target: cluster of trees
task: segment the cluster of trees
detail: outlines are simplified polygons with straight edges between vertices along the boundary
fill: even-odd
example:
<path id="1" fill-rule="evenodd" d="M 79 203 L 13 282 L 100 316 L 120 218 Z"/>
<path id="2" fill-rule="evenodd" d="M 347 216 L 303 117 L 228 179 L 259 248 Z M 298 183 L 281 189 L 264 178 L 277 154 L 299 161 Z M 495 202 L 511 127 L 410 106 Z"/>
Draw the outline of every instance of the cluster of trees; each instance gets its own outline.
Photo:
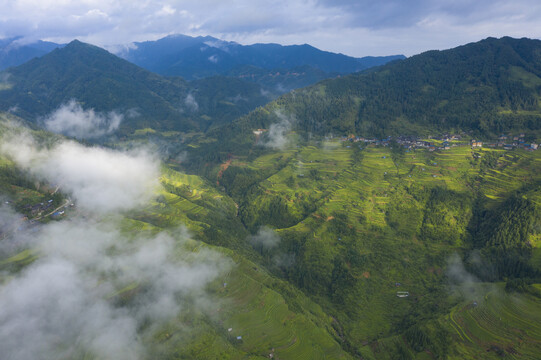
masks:
<path id="1" fill-rule="evenodd" d="M 23 188 L 31 189 L 35 190 L 36 188 L 35 183 L 37 183 L 19 169 L 14 166 L 0 166 L 0 186 L 2 190 L 2 193 L 11 193 L 11 189 L 10 185 L 14 185 Z"/>
<path id="2" fill-rule="evenodd" d="M 541 213 L 533 201 L 520 195 L 516 194 L 496 208 L 490 210 L 482 209 L 475 210 L 482 213 L 476 215 L 473 233 L 474 244 L 480 251 L 482 261 L 474 262 L 470 265 L 473 271 L 483 279 L 490 281 L 502 280 L 506 278 L 536 278 L 540 276 L 539 270 L 533 267 L 530 261 L 532 253 L 532 249 L 529 239 L 530 235 L 537 233 L 541 225 Z"/>

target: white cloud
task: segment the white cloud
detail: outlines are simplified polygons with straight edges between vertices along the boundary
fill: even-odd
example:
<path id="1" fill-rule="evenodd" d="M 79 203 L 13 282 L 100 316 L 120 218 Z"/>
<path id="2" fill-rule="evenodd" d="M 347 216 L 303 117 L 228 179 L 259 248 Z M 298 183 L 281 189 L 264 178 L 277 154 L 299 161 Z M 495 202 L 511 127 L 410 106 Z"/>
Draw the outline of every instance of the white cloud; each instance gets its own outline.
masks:
<path id="1" fill-rule="evenodd" d="M 278 150 L 283 150 L 290 144 L 290 140 L 288 137 L 288 133 L 290 132 L 294 118 L 287 116 L 280 111 L 276 111 L 275 114 L 279 121 L 270 125 L 268 131 L 269 132 L 264 133 L 263 141 L 260 144 L 263 146 Z"/>
<path id="2" fill-rule="evenodd" d="M 48 149 L 37 146 L 31 137 L 23 134 L 18 136 L 6 135 L 2 142 L 1 151 L 12 158 L 19 166 L 24 168 L 34 175 L 51 183 L 60 185 L 62 190 L 71 194 L 79 206 L 95 212 L 112 212 L 130 209 L 145 204 L 153 195 L 158 184 L 159 170 L 159 162 L 155 157 L 144 151 L 127 153 L 94 147 L 89 148 L 75 142 L 65 141 L 54 145 Z"/>
<path id="3" fill-rule="evenodd" d="M 110 134 L 117 130 L 124 117 L 124 116 L 115 112 L 110 112 L 106 114 L 96 113 L 93 109 L 83 110 L 81 106 L 74 99 L 66 104 L 61 105 L 58 109 L 43 119 L 45 127 L 49 131 L 62 134 L 80 139 L 86 139 L 95 138 Z"/>
<path id="4" fill-rule="evenodd" d="M 161 10 L 157 12 L 157 15 L 160 16 L 164 16 L 173 15 L 176 13 L 176 9 L 173 8 L 169 5 L 164 5 Z"/>
<path id="5" fill-rule="evenodd" d="M 270 228 L 266 227 L 261 227 L 256 235 L 250 236 L 249 240 L 252 245 L 253 246 L 258 249 L 260 248 L 265 250 L 274 248 L 278 246 L 280 242 L 280 238 L 276 232 Z"/>
<path id="6" fill-rule="evenodd" d="M 156 332 L 165 324 L 176 326 L 177 330 L 190 330 L 189 325 L 172 320 L 182 311 L 208 311 L 208 306 L 217 302 L 206 291 L 207 285 L 230 267 L 231 263 L 220 254 L 204 247 L 191 251 L 194 245 L 183 228 L 164 233 L 128 233 L 121 231 L 121 218 L 110 213 L 143 206 L 152 194 L 159 175 L 159 161 L 145 152 L 129 153 L 97 148 L 88 148 L 71 141 L 58 141 L 47 148 L 40 146 L 23 128 L 6 123 L 7 130 L 2 141 L 1 152 L 13 159 L 15 163 L 37 177 L 60 184 L 62 190 L 72 194 L 78 206 L 96 212 L 85 218 L 76 217 L 16 231 L 0 242 L 0 254 L 5 258 L 17 253 L 21 246 L 35 249 L 40 257 L 18 273 L 0 273 L 0 340 L 1 357 L 8 359 L 62 359 L 84 357 L 117 360 L 134 360 L 147 358 L 146 346 L 154 341 Z M 9 222 L 0 226 L 14 226 L 19 215 L 6 208 L 0 208 L 0 218 Z"/>
<path id="7" fill-rule="evenodd" d="M 199 106 L 194 96 L 190 93 L 191 94 L 188 94 L 184 100 L 184 103 L 186 107 L 189 111 L 194 112 L 198 111 L 199 107 Z"/>

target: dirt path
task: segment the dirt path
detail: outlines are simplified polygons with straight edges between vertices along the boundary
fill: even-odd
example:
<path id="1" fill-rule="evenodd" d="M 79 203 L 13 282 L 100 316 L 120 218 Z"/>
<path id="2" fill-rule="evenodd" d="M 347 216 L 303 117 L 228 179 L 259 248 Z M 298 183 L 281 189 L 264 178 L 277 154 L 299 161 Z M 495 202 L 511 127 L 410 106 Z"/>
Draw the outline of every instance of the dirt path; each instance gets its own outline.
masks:
<path id="1" fill-rule="evenodd" d="M 66 199 L 63 204 L 56 208 L 50 212 L 44 215 L 35 218 L 32 220 L 39 220 L 45 217 L 47 217 L 53 214 L 62 208 L 69 206 L 67 205 L 71 203 L 71 199 Z"/>
<path id="2" fill-rule="evenodd" d="M 220 165 L 220 171 L 218 172 L 217 181 L 217 185 L 221 185 L 220 184 L 219 182 L 223 174 L 231 164 L 232 163 L 232 159 L 229 159 L 224 163 Z"/>

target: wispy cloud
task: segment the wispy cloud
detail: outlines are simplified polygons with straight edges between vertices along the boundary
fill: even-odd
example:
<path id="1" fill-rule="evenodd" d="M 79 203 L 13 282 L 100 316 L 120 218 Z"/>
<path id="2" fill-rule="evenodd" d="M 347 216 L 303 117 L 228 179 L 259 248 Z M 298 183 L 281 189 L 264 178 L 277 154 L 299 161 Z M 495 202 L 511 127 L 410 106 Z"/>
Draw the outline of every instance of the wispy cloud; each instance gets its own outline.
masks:
<path id="1" fill-rule="evenodd" d="M 189 111 L 194 112 L 198 111 L 199 107 L 199 106 L 194 96 L 190 93 L 191 94 L 188 94 L 184 100 L 184 103 L 186 107 Z"/>
<path id="2" fill-rule="evenodd" d="M 446 273 L 450 286 L 453 291 L 457 291 L 466 299 L 472 301 L 481 299 L 482 290 L 480 280 L 474 275 L 467 271 L 460 256 L 456 253 L 453 253 L 447 260 Z"/>
<path id="3" fill-rule="evenodd" d="M 267 147 L 278 150 L 282 150 L 290 145 L 290 140 L 287 135 L 291 131 L 292 125 L 294 121 L 294 117 L 285 115 L 282 111 L 276 110 L 275 114 L 278 120 L 279 121 L 274 123 L 269 126 L 268 132 L 265 133 L 263 141 L 260 144 Z"/>
<path id="4" fill-rule="evenodd" d="M 161 233 L 155 236 L 128 237 L 117 230 L 118 225 L 113 223 L 99 223 L 77 220 L 69 220 L 47 225 L 33 233 L 33 246 L 40 250 L 41 257 L 0 288 L 0 346 L 3 356 L 8 359 L 37 359 L 72 358 L 84 353 L 104 359 L 138 359 L 147 357 L 145 342 L 166 322 L 195 303 L 201 310 L 205 310 L 205 303 L 211 303 L 204 287 L 230 265 L 227 261 L 215 252 L 203 249 L 193 254 L 186 246 L 186 237 L 182 230 L 172 235 Z"/>
<path id="5" fill-rule="evenodd" d="M 52 113 L 41 120 L 44 124 L 46 129 L 52 132 L 62 134 L 80 139 L 89 139 L 111 134 L 120 126 L 124 116 L 115 112 L 110 112 L 105 114 L 97 113 L 92 109 L 84 110 L 74 99 L 62 105 Z"/>
<path id="6" fill-rule="evenodd" d="M 255 235 L 250 236 L 249 240 L 252 246 L 257 249 L 261 249 L 266 250 L 270 249 L 275 248 L 279 245 L 281 239 L 275 231 L 270 228 L 266 227 L 261 227 Z"/>

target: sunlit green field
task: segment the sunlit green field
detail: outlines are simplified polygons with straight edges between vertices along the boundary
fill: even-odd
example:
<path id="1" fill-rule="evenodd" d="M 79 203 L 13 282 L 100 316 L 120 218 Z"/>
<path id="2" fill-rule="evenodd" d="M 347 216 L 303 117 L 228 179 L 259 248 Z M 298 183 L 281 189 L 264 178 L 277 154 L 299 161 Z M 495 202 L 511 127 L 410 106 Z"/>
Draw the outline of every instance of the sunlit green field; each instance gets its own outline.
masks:
<path id="1" fill-rule="evenodd" d="M 501 284 L 482 284 L 475 298 L 461 304 L 454 308 L 450 314 L 445 318 L 446 324 L 453 329 L 452 334 L 457 343 L 457 360 L 460 356 L 469 357 L 520 359 L 537 359 L 541 351 L 541 314 L 539 310 L 541 303 L 540 298 L 526 294 L 510 294 L 505 292 Z"/>

